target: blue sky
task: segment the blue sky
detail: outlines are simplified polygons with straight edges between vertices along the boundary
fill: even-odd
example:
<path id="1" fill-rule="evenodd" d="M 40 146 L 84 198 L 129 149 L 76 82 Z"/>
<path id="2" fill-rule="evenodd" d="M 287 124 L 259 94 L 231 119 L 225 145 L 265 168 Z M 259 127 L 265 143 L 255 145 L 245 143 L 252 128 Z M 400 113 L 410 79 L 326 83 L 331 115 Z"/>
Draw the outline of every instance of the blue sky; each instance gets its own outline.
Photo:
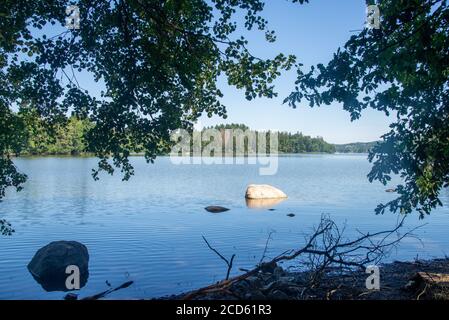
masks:
<path id="1" fill-rule="evenodd" d="M 296 110 L 281 102 L 293 90 L 296 77 L 296 69 L 285 73 L 275 82 L 276 90 L 279 94 L 276 99 L 258 98 L 252 101 L 247 101 L 244 96 L 244 92 L 229 86 L 224 77 L 220 79 L 219 86 L 224 94 L 222 101 L 227 106 L 228 118 L 224 119 L 217 116 L 209 118 L 205 115 L 200 118 L 198 127 L 208 126 L 224 123 L 243 123 L 255 130 L 278 130 L 294 132 L 300 131 L 307 135 L 320 136 L 331 143 L 365 142 L 377 140 L 387 131 L 392 119 L 377 111 L 369 109 L 364 111 L 361 119 L 351 123 L 349 114 L 339 104 L 310 108 L 304 101 Z M 316 63 L 327 63 L 332 57 L 334 52 L 346 42 L 353 33 L 352 30 L 361 30 L 364 26 L 366 14 L 365 0 L 310 0 L 309 4 L 302 5 L 291 3 L 291 0 L 267 0 L 263 15 L 269 22 L 269 28 L 276 31 L 277 39 L 276 43 L 267 43 L 264 38 L 264 33 L 256 30 L 250 32 L 242 31 L 249 41 L 248 46 L 253 54 L 262 58 L 271 58 L 280 52 L 297 55 L 297 61 L 303 63 L 305 69 Z M 92 94 L 99 93 L 104 86 L 100 83 L 95 83 L 91 76 L 83 72 L 77 75 L 81 88 L 89 88 Z M 54 26 L 35 33 L 44 33 L 50 36 L 65 30 L 65 28 Z"/>
<path id="2" fill-rule="evenodd" d="M 224 79 L 219 83 L 224 95 L 223 103 L 227 106 L 228 117 L 225 121 L 217 116 L 210 118 L 204 116 L 199 120 L 202 127 L 222 123 L 244 123 L 254 129 L 276 129 L 294 132 L 299 131 L 311 136 L 321 136 L 327 141 L 333 143 L 343 143 L 359 141 L 371 141 L 378 140 L 380 136 L 388 131 L 388 126 L 392 119 L 377 111 L 371 110 L 365 110 L 359 120 L 351 122 L 349 114 L 338 104 L 316 108 L 310 108 L 303 102 L 296 110 L 281 102 L 292 90 L 296 79 L 294 70 L 283 75 L 276 83 L 279 96 L 273 99 L 259 98 L 253 101 L 246 101 L 243 92 L 228 86 Z M 353 34 L 350 30 L 363 29 L 365 20 L 365 0 L 346 0 L 342 1 L 326 0 L 311 0 L 309 4 L 300 5 L 291 3 L 286 0 L 268 0 L 263 15 L 269 22 L 269 28 L 276 30 L 277 40 L 273 45 L 264 41 L 263 33 L 257 31 L 246 34 L 250 42 L 249 47 L 255 55 L 266 58 L 273 57 L 280 52 L 288 53 L 296 55 L 299 61 L 307 67 L 313 64 L 329 61 L 338 47 L 343 46 L 347 39 Z"/>

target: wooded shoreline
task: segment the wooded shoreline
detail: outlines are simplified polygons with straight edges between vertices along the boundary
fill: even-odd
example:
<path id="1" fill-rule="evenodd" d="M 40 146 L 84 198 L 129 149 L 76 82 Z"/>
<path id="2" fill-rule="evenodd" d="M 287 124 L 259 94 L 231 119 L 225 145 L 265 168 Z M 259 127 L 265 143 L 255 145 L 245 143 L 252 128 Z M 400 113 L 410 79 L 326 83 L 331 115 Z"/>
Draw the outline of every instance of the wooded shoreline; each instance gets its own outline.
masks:
<path id="1" fill-rule="evenodd" d="M 21 131 L 15 135 L 16 142 L 15 147 L 9 151 L 9 155 L 22 156 L 71 155 L 75 156 L 92 155 L 96 154 L 90 147 L 87 141 L 86 137 L 95 126 L 94 123 L 86 119 L 80 119 L 74 116 L 70 117 L 66 121 L 55 126 L 50 126 L 40 119 L 28 114 L 18 114 L 21 124 Z M 377 142 L 369 142 L 365 143 L 361 142 L 344 144 L 332 144 L 327 142 L 321 137 L 312 137 L 299 132 L 294 133 L 281 131 L 276 133 L 278 141 L 276 151 L 281 154 L 319 153 L 332 154 L 337 152 L 346 153 L 367 153 Z M 208 129 L 213 129 L 224 133 L 225 130 L 237 130 L 248 133 L 257 134 L 258 132 L 242 124 L 227 124 L 204 128 L 201 132 Z M 142 146 L 136 144 L 133 149 L 130 153 L 136 155 L 144 154 Z M 191 144 L 191 151 L 197 153 L 209 143 L 206 141 L 202 141 L 199 149 Z M 257 153 L 245 141 L 244 149 L 246 153 L 250 154 Z M 169 151 L 166 147 L 157 150 L 156 155 L 167 155 Z M 234 145 L 234 152 L 237 150 Z"/>

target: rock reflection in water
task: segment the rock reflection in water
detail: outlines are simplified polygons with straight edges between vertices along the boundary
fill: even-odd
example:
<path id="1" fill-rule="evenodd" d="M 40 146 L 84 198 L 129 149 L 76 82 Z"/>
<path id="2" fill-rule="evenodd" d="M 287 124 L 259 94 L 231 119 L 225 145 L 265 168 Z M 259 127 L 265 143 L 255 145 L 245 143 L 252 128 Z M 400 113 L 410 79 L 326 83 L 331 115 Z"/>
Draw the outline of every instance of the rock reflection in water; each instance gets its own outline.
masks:
<path id="1" fill-rule="evenodd" d="M 246 198 L 246 204 L 248 208 L 263 208 L 272 207 L 286 200 L 285 198 L 262 199 L 250 199 Z"/>

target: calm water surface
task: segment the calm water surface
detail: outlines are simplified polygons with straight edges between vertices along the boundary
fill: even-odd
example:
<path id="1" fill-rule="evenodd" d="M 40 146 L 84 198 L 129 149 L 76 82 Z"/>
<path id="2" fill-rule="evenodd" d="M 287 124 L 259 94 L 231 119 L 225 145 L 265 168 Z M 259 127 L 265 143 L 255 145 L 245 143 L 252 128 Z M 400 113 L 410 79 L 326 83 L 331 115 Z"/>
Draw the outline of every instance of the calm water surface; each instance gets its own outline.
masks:
<path id="1" fill-rule="evenodd" d="M 129 280 L 136 282 L 130 287 L 112 294 L 109 298 L 146 298 L 180 292 L 222 279 L 226 269 L 222 261 L 204 245 L 202 234 L 224 255 L 236 254 L 235 269 L 254 266 L 260 260 L 269 232 L 274 231 L 267 255 L 274 256 L 287 249 L 300 247 L 305 237 L 318 222 L 322 213 L 327 213 L 340 224 L 347 223 L 347 236 L 355 235 L 355 229 L 365 231 L 386 229 L 394 225 L 398 218 L 396 214 L 374 215 L 374 209 L 378 203 L 394 198 L 380 183 L 368 183 L 366 176 L 370 167 L 365 155 L 308 155 L 280 158 L 277 175 L 260 177 L 257 165 L 173 165 L 168 158 L 158 158 L 154 165 L 146 164 L 143 158 L 133 158 L 136 174 L 129 182 L 122 182 L 119 176 L 103 176 L 96 183 L 89 174 L 96 163 L 95 158 L 51 158 L 17 159 L 18 167 L 30 177 L 21 193 L 11 191 L 0 205 L 0 217 L 9 220 L 17 231 L 12 237 L 0 236 L 0 299 L 60 299 L 65 293 L 44 291 L 28 272 L 26 266 L 39 248 L 54 240 L 75 240 L 83 243 L 88 247 L 90 255 L 88 284 L 79 292 L 81 296 L 94 294 L 107 289 L 106 281 L 115 286 Z M 388 259 L 439 258 L 449 252 L 449 192 L 445 190 L 442 197 L 445 205 L 420 222 L 415 214 L 406 219 L 406 228 L 428 223 L 415 233 L 421 238 L 421 242 L 413 239 L 405 240 L 397 251 Z M 247 208 L 243 196 L 248 183 L 266 183 L 279 187 L 288 194 L 289 198 L 276 206 L 274 211 Z M 208 213 L 203 208 L 209 205 L 223 205 L 232 210 L 219 214 Z M 295 213 L 295 218 L 286 217 L 287 213 Z"/>

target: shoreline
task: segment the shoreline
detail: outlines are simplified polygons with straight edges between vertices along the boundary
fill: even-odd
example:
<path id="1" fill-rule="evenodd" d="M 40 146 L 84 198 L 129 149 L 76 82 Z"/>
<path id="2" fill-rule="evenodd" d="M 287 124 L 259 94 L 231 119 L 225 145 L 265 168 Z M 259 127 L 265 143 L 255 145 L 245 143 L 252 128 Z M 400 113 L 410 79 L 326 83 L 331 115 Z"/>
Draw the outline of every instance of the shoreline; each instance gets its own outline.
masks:
<path id="1" fill-rule="evenodd" d="M 34 155 L 30 154 L 16 155 L 10 155 L 11 158 L 18 159 L 25 159 L 48 158 L 72 158 L 76 159 L 87 158 L 99 158 L 93 154 L 89 154 L 78 154 L 74 155 L 70 154 L 38 154 Z M 281 153 L 273 154 L 273 156 L 282 157 L 292 157 L 304 155 L 306 156 L 309 155 L 368 155 L 368 153 L 360 152 L 337 152 L 333 153 L 315 152 L 307 152 L 305 153 Z M 260 155 L 242 155 L 233 155 L 232 158 L 238 158 L 245 157 L 243 158 L 254 157 L 260 157 Z M 200 154 L 196 155 L 187 155 L 177 156 L 178 157 L 197 157 L 214 158 L 214 156 L 203 156 Z M 144 154 L 135 153 L 135 154 L 131 153 L 129 157 L 144 157 Z M 171 157 L 171 154 L 160 154 L 162 155 L 157 155 L 157 157 Z M 223 155 L 222 158 L 230 158 L 231 156 Z M 268 154 L 263 157 L 270 157 L 270 154 Z"/>
<path id="2" fill-rule="evenodd" d="M 449 300 L 449 278 L 441 282 L 433 282 L 436 274 L 449 275 L 449 257 L 428 260 L 396 261 L 379 265 L 380 285 L 380 290 L 367 290 L 366 285 L 367 279 L 370 275 L 363 270 L 351 271 L 345 271 L 334 268 L 327 270 L 320 280 L 314 285 L 310 285 L 311 271 L 286 271 L 279 265 L 271 265 L 258 273 L 231 285 L 225 290 L 192 296 L 196 290 L 155 298 L 155 300 L 183 300 L 187 298 L 194 300 Z M 419 276 L 425 274 L 430 276 L 431 282 Z"/>

